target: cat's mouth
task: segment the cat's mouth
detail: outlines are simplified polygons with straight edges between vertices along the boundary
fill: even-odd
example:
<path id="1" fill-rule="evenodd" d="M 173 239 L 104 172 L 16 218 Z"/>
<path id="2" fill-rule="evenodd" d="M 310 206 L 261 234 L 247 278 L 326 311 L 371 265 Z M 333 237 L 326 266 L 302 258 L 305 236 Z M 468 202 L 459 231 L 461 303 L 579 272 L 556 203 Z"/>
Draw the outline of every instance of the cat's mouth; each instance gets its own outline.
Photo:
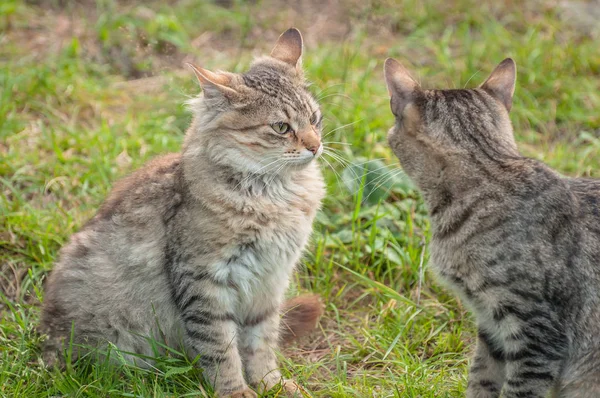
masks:
<path id="1" fill-rule="evenodd" d="M 298 157 L 298 162 L 302 164 L 306 164 L 320 157 L 323 152 L 323 146 L 324 145 L 320 144 L 316 151 L 314 151 L 306 149 L 301 152 L 299 158 Z"/>
<path id="2" fill-rule="evenodd" d="M 304 149 L 300 151 L 296 151 L 289 153 L 285 154 L 284 158 L 288 164 L 295 165 L 305 165 L 318 158 L 322 155 L 323 151 L 323 146 L 321 143 L 320 146 L 315 150 Z"/>

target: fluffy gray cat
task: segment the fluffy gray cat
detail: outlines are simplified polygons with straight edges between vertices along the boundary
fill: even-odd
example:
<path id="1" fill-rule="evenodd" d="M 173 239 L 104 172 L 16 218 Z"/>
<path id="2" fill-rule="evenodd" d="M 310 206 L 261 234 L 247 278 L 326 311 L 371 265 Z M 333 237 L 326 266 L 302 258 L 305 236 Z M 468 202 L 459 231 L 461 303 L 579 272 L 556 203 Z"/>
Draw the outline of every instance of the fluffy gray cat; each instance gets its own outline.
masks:
<path id="1" fill-rule="evenodd" d="M 559 397 L 600 397 L 600 181 L 562 177 L 541 162 L 522 157 L 517 150 L 509 117 L 516 77 L 516 66 L 512 59 L 505 59 L 478 89 L 424 90 L 396 60 L 388 59 L 385 64 L 385 76 L 391 97 L 391 108 L 397 122 L 389 134 L 389 142 L 405 171 L 417 184 L 429 209 L 432 227 L 431 264 L 441 280 L 454 289 L 474 313 L 478 326 L 478 342 L 469 377 L 467 397 L 545 397 L 552 393 Z"/>
<path id="2" fill-rule="evenodd" d="M 49 337 L 44 350 L 47 362 L 59 360 L 73 333 L 73 344 L 104 348 L 108 342 L 123 352 L 126 359 L 144 365 L 140 358 L 129 354 L 155 355 L 149 339 L 154 339 L 187 352 L 192 358 L 198 356 L 204 375 L 219 396 L 251 397 L 280 383 L 291 394 L 299 388 L 293 381 L 282 381 L 275 354 L 278 340 L 314 326 L 322 308 L 316 298 L 296 299 L 285 306 L 283 337 L 279 335 L 282 303 L 290 278 L 311 233 L 312 223 L 324 194 L 324 185 L 316 159 L 321 153 L 321 115 L 318 105 L 309 92 L 301 70 L 302 39 L 298 30 L 290 29 L 281 35 L 270 56 L 258 59 L 245 74 L 215 73 L 199 67 L 193 67 L 204 93 L 189 103 L 194 116 L 180 154 L 171 154 L 155 160 L 118 183 L 95 216 L 64 247 L 47 283 L 41 328 Z"/>

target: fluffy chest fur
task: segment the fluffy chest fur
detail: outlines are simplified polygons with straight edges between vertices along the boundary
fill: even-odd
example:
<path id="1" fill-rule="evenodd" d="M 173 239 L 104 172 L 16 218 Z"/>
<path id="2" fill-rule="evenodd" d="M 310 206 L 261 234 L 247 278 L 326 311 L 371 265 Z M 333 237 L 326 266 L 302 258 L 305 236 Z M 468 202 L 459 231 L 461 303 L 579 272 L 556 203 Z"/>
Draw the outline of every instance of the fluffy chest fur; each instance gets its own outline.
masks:
<path id="1" fill-rule="evenodd" d="M 186 226 L 179 231 L 174 231 L 174 236 L 180 233 L 184 236 L 179 239 L 180 250 L 188 252 L 196 268 L 206 270 L 214 280 L 231 287 L 235 301 L 239 307 L 239 313 L 260 312 L 262 305 L 274 305 L 272 297 L 282 297 L 287 287 L 289 279 L 309 238 L 312 228 L 312 223 L 324 194 L 324 183 L 316 163 L 289 178 L 257 177 L 240 179 L 216 178 L 194 178 L 204 182 L 190 184 L 189 201 L 185 202 L 178 216 L 178 222 Z"/>
<path id="2" fill-rule="evenodd" d="M 209 266 L 209 270 L 217 280 L 223 281 L 235 286 L 239 293 L 244 296 L 252 296 L 266 292 L 283 291 L 287 286 L 287 281 L 309 238 L 313 216 L 305 214 L 297 208 L 278 208 L 274 206 L 269 206 L 271 211 L 268 221 L 262 217 L 267 217 L 268 213 L 261 214 L 259 209 L 252 211 L 246 210 L 236 214 L 229 214 L 226 226 L 228 241 L 221 249 L 219 254 L 220 258 Z"/>

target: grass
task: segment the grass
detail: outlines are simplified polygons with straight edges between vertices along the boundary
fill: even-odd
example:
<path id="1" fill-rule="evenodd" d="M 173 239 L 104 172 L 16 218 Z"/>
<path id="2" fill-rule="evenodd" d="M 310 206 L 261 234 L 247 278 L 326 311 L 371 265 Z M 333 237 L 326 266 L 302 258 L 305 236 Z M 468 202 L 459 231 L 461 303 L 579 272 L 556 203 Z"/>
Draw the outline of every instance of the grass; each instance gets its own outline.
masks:
<path id="1" fill-rule="evenodd" d="M 543 160 L 567 176 L 600 176 L 600 55 L 592 32 L 583 32 L 562 17 L 566 11 L 548 2 L 445 1 L 389 0 L 290 4 L 275 0 L 221 5 L 191 0 L 135 3 L 106 0 L 27 2 L 8 0 L 0 8 L 0 397 L 70 396 L 75 397 L 162 397 L 207 396 L 196 369 L 177 353 L 160 361 L 151 371 L 125 365 L 116 370 L 102 363 L 88 362 L 61 372 L 44 369 L 39 363 L 41 337 L 35 334 L 44 282 L 60 247 L 94 212 L 116 180 L 158 154 L 178 150 L 190 117 L 181 104 L 198 90 L 191 73 L 182 67 L 186 59 L 206 67 L 242 71 L 254 56 L 269 51 L 278 34 L 290 26 L 298 26 L 307 38 L 304 66 L 326 116 L 327 141 L 336 153 L 323 164 L 330 192 L 316 223 L 314 236 L 293 289 L 321 294 L 327 307 L 319 332 L 281 353 L 282 368 L 317 397 L 457 397 L 465 394 L 469 352 L 473 349 L 474 324 L 462 304 L 438 285 L 427 271 L 429 225 L 420 195 L 401 172 L 384 138 L 393 121 L 382 76 L 382 60 L 391 55 L 404 62 L 429 87 L 477 86 L 500 60 L 511 55 L 517 62 L 520 73 L 511 117 L 522 153 Z"/>

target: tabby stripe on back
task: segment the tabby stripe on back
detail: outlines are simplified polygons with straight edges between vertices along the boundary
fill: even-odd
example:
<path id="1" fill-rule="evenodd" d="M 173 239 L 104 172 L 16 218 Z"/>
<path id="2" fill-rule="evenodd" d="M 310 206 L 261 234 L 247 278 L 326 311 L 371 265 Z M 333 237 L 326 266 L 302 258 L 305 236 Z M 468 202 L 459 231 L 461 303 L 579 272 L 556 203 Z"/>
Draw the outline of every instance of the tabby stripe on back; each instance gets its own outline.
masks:
<path id="1" fill-rule="evenodd" d="M 598 235 L 600 228 L 600 184 L 597 180 L 564 178 L 540 162 L 522 157 L 517 149 L 508 113 L 511 109 L 516 77 L 516 66 L 510 58 L 503 61 L 479 88 L 455 90 L 423 90 L 401 64 L 389 58 L 385 64 L 385 75 L 396 123 L 388 135 L 389 143 L 407 173 L 417 184 L 430 211 L 432 234 L 430 263 L 433 270 L 466 301 L 477 319 L 479 333 L 467 388 L 467 398 L 486 398 L 547 397 L 552 391 L 560 398 L 600 397 L 600 242 Z"/>

